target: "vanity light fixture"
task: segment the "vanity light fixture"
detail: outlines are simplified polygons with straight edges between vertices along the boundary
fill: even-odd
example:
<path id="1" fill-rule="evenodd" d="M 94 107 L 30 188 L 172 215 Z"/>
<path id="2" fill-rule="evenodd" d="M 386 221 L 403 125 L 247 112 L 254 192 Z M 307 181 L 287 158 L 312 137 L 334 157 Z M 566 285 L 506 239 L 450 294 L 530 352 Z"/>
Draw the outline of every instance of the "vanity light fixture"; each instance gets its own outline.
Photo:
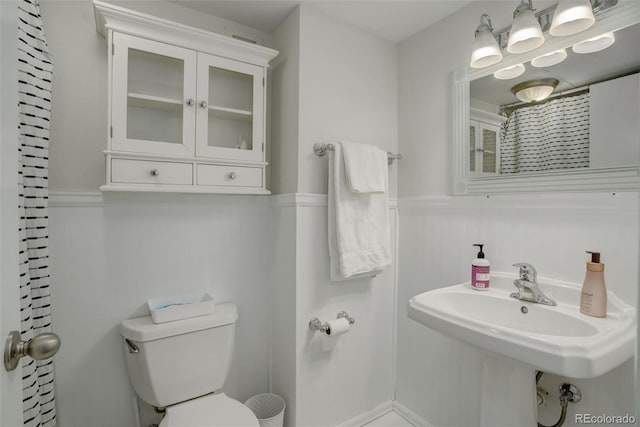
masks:
<path id="1" fill-rule="evenodd" d="M 615 37 L 612 31 L 593 38 L 588 39 L 577 44 L 572 47 L 573 52 L 580 54 L 597 52 L 606 48 L 612 45 L 615 41 Z"/>
<path id="2" fill-rule="evenodd" d="M 562 0 L 558 3 L 534 14 L 532 0 L 520 0 L 520 3 L 514 12 L 512 25 L 499 31 L 494 37 L 491 21 L 487 14 L 481 15 L 481 21 L 475 32 L 475 37 L 471 59 L 471 68 L 483 68 L 498 63 L 502 58 L 501 48 L 506 48 L 509 53 L 524 53 L 537 48 L 545 42 L 545 37 L 542 32 L 542 28 L 549 29 L 550 35 L 562 36 L 575 34 L 592 26 L 595 22 L 595 15 L 616 6 L 620 0 Z M 537 67 L 555 65 L 550 58 L 534 62 L 545 65 L 533 65 Z M 585 41 L 585 46 L 574 47 L 574 51 L 578 53 L 594 52 L 598 50 L 587 50 Z M 563 54 L 559 53 L 552 58 L 561 61 Z"/>
<path id="3" fill-rule="evenodd" d="M 525 68 L 523 64 L 515 64 L 517 65 L 510 66 L 497 71 L 493 74 L 494 78 L 501 80 L 506 80 L 515 78 L 521 75 L 525 72 Z"/>
<path id="4" fill-rule="evenodd" d="M 558 4 L 554 12 L 553 18 L 549 32 L 552 36 L 568 36 L 585 30 L 593 25 L 595 21 L 592 5 L 590 0 L 561 0 Z"/>
<path id="5" fill-rule="evenodd" d="M 563 61 L 567 58 L 567 53 L 564 48 L 535 58 L 531 60 L 531 65 L 537 68 L 553 66 Z"/>
<path id="6" fill-rule="evenodd" d="M 550 96 L 558 85 L 559 81 L 553 78 L 546 78 L 544 79 L 539 79 L 522 82 L 516 85 L 511 88 L 512 93 L 521 101 L 527 103 L 542 101 Z"/>
<path id="7" fill-rule="evenodd" d="M 532 4 L 532 0 L 521 0 L 520 4 L 513 13 L 514 18 L 508 40 L 507 50 L 511 53 L 523 53 L 534 49 L 542 45 L 545 40 L 539 22 L 534 14 L 534 10 Z"/>
<path id="8" fill-rule="evenodd" d="M 486 14 L 481 14 L 480 23 L 475 32 L 475 38 L 472 51 L 470 65 L 473 68 L 483 68 L 494 64 L 502 60 L 503 55 L 497 42 L 492 32 L 493 30 L 490 17 Z"/>

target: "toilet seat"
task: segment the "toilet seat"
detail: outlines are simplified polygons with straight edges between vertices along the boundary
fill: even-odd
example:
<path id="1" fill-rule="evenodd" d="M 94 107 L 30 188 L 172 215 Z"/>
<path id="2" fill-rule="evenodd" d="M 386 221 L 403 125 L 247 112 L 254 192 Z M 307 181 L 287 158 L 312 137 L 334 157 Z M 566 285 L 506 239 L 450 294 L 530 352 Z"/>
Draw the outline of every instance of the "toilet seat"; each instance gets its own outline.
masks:
<path id="1" fill-rule="evenodd" d="M 165 416 L 158 427 L 259 427 L 258 419 L 250 409 L 238 401 L 228 397 L 223 393 L 212 394 L 189 401 L 167 407 Z"/>

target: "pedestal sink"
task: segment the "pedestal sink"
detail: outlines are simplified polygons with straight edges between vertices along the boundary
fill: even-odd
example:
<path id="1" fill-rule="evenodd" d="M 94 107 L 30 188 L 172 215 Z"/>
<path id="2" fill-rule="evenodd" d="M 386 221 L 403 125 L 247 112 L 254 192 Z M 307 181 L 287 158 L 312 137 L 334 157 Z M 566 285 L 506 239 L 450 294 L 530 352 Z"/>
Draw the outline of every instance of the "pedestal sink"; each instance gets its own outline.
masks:
<path id="1" fill-rule="evenodd" d="M 473 290 L 468 282 L 437 289 L 417 295 L 410 299 L 408 306 L 409 317 L 440 333 L 506 357 L 503 369 L 501 363 L 487 362 L 485 366 L 483 389 L 499 395 L 491 397 L 508 411 L 484 414 L 480 425 L 535 426 L 535 383 L 533 379 L 536 370 L 573 378 L 591 378 L 599 376 L 618 366 L 634 355 L 636 334 L 636 309 L 622 302 L 614 293 L 608 292 L 608 314 L 606 318 L 597 318 L 584 315 L 579 312 L 580 285 L 541 278 L 537 280 L 544 293 L 557 302 L 558 306 L 547 306 L 515 299 L 508 296 L 515 290 L 513 283 L 516 275 L 505 273 L 491 273 L 491 289 L 484 291 Z M 494 382 L 507 378 L 521 378 L 510 384 L 522 384 L 523 389 L 515 392 L 507 387 L 492 386 Z M 510 421 L 509 412 L 514 417 Z"/>

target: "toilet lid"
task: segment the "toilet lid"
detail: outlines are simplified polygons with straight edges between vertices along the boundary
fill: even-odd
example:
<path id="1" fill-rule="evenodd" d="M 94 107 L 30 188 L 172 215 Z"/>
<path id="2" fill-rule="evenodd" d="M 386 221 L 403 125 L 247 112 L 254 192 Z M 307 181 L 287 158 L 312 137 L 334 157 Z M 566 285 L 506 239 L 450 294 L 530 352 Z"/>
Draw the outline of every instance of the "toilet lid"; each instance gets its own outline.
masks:
<path id="1" fill-rule="evenodd" d="M 223 393 L 209 395 L 166 408 L 166 413 L 159 427 L 259 427 L 259 423 L 253 412 L 247 407 L 238 401 L 228 397 Z"/>

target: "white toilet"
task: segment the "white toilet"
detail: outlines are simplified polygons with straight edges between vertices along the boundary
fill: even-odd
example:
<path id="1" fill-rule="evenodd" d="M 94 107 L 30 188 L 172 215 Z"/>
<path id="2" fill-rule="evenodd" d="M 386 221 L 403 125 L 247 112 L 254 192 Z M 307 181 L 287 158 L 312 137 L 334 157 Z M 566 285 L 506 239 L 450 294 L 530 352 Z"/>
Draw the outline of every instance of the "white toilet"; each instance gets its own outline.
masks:
<path id="1" fill-rule="evenodd" d="M 221 390 L 228 374 L 234 346 L 235 324 L 238 316 L 236 306 L 230 303 L 216 304 L 213 314 L 165 323 L 154 324 L 150 316 L 126 320 L 121 323 L 121 333 L 125 339 L 125 351 L 130 380 L 138 396 L 143 400 L 153 406 L 166 409 L 165 416 L 159 427 L 259 427 L 259 422 L 251 410 L 241 403 L 226 396 Z"/>

